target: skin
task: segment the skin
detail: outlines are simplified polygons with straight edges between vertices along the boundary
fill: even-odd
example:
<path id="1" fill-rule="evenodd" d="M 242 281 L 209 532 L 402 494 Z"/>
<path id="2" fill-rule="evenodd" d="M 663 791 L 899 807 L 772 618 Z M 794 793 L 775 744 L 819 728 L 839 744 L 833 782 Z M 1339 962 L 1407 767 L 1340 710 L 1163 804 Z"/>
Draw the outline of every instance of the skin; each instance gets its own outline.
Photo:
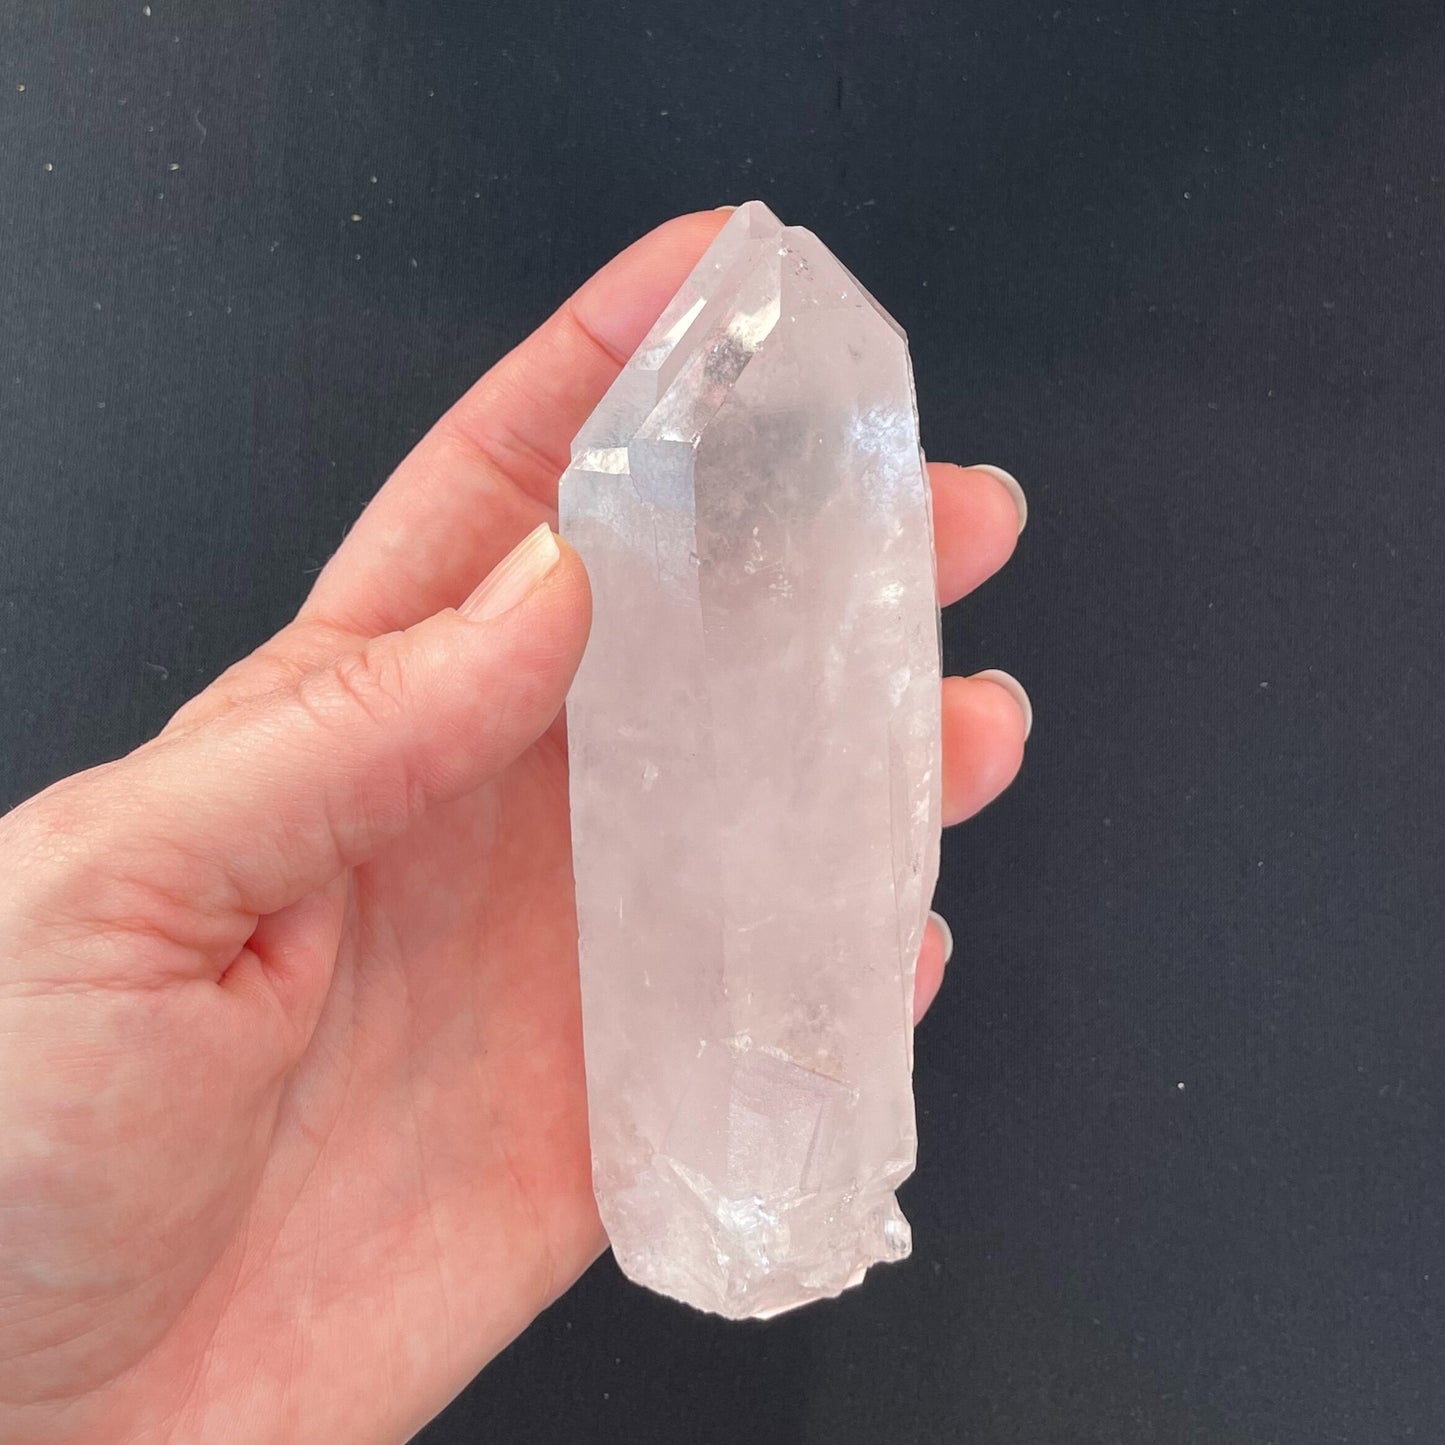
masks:
<path id="1" fill-rule="evenodd" d="M 712 212 L 672 220 L 625 251 L 458 402 L 399 468 L 356 524 L 295 621 L 182 709 L 161 736 L 124 758 L 58 783 L 0 823 L 0 1436 L 9 1441 L 404 1441 L 594 1260 L 604 1243 L 589 1186 L 561 704 L 587 636 L 590 602 L 584 569 L 568 547 L 511 609 L 486 621 L 457 612 L 518 540 L 554 515 L 568 441 L 726 217 Z M 1010 693 L 992 681 L 948 678 L 943 693 L 946 821 L 960 822 L 1008 786 L 1023 756 L 1024 718 Z M 1019 530 L 1013 498 L 988 471 L 932 465 L 941 602 L 953 602 L 1007 561 Z M 942 981 L 942 941 L 930 927 L 919 966 L 920 1013 Z"/>

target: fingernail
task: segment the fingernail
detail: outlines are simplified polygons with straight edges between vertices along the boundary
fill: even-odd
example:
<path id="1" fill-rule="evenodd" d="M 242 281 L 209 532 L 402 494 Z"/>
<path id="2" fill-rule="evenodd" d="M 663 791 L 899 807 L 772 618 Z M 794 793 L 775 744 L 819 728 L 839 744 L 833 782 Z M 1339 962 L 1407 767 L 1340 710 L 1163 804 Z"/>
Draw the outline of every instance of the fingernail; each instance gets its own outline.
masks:
<path id="1" fill-rule="evenodd" d="M 560 552 L 550 525 L 543 523 L 526 536 L 492 571 L 460 609 L 461 614 L 473 620 L 493 620 L 523 602 L 559 559 Z"/>
<path id="2" fill-rule="evenodd" d="M 986 471 L 1001 483 L 1013 498 L 1018 514 L 1018 531 L 1020 535 L 1026 526 L 1028 515 L 1028 502 L 1022 487 L 1013 475 L 999 467 L 988 464 L 974 464 L 973 469 Z"/>
<path id="3" fill-rule="evenodd" d="M 1022 684 L 1010 674 L 999 669 L 989 669 L 973 674 L 974 680 L 985 680 L 995 683 L 1010 693 L 1023 716 L 1025 740 L 1030 735 L 1033 721 L 1033 711 L 1031 701 Z"/>
<path id="4" fill-rule="evenodd" d="M 950 926 L 941 914 L 936 911 L 930 910 L 929 917 L 939 932 L 943 942 L 943 958 L 945 965 L 950 961 L 954 950 L 954 941 Z"/>
<path id="5" fill-rule="evenodd" d="M 730 204 L 714 207 L 715 212 L 721 212 L 728 213 L 736 210 L 738 206 Z"/>

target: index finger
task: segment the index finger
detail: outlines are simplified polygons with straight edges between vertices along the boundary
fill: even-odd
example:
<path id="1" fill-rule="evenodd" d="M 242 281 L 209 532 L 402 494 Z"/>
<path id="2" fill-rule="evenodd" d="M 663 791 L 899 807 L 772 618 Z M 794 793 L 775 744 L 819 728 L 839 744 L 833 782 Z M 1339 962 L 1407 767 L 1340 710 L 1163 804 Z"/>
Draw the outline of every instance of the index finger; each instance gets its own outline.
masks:
<path id="1" fill-rule="evenodd" d="M 371 635 L 403 628 L 443 608 L 458 605 L 522 535 L 542 521 L 555 519 L 557 480 L 567 465 L 571 440 L 727 220 L 725 211 L 684 215 L 658 227 L 611 260 L 538 329 L 481 378 L 416 446 L 374 498 L 316 582 L 300 616 Z"/>

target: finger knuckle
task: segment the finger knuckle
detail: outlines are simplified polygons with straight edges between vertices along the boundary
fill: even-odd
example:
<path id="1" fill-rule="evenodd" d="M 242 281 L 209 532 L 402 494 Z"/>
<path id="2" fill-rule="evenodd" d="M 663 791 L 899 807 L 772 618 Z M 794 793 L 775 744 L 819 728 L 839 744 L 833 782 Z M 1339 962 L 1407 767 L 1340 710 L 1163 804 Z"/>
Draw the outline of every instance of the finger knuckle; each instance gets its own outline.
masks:
<path id="1" fill-rule="evenodd" d="M 262 701 L 295 692 L 324 659 L 339 655 L 355 646 L 355 638 L 331 623 L 313 619 L 297 619 L 224 672 L 202 692 L 180 707 L 163 730 L 162 737 L 184 732 Z"/>
<path id="2" fill-rule="evenodd" d="M 302 684 L 303 701 L 311 704 L 313 712 L 331 726 L 342 728 L 353 726 L 358 715 L 377 729 L 389 729 L 406 713 L 408 704 L 406 667 L 398 649 L 384 637 L 332 661 L 323 671 L 320 688 Z"/>

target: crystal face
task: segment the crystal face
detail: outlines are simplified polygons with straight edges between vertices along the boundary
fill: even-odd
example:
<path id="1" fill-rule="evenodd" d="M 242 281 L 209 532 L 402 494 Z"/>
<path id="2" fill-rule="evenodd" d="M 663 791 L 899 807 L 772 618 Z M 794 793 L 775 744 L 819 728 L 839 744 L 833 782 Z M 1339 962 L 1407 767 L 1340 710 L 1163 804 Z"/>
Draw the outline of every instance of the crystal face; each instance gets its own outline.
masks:
<path id="1" fill-rule="evenodd" d="M 911 1237 L 893 1192 L 914 1168 L 916 1140 L 911 1082 L 913 972 L 936 874 L 940 823 L 940 664 L 931 517 L 905 335 L 818 240 L 752 201 L 735 212 L 581 431 L 561 485 L 561 528 L 588 565 L 595 599 L 592 638 L 568 702 L 572 822 L 594 1190 L 618 1263 L 637 1282 L 732 1318 L 773 1314 L 856 1284 L 871 1264 L 907 1256 Z"/>

